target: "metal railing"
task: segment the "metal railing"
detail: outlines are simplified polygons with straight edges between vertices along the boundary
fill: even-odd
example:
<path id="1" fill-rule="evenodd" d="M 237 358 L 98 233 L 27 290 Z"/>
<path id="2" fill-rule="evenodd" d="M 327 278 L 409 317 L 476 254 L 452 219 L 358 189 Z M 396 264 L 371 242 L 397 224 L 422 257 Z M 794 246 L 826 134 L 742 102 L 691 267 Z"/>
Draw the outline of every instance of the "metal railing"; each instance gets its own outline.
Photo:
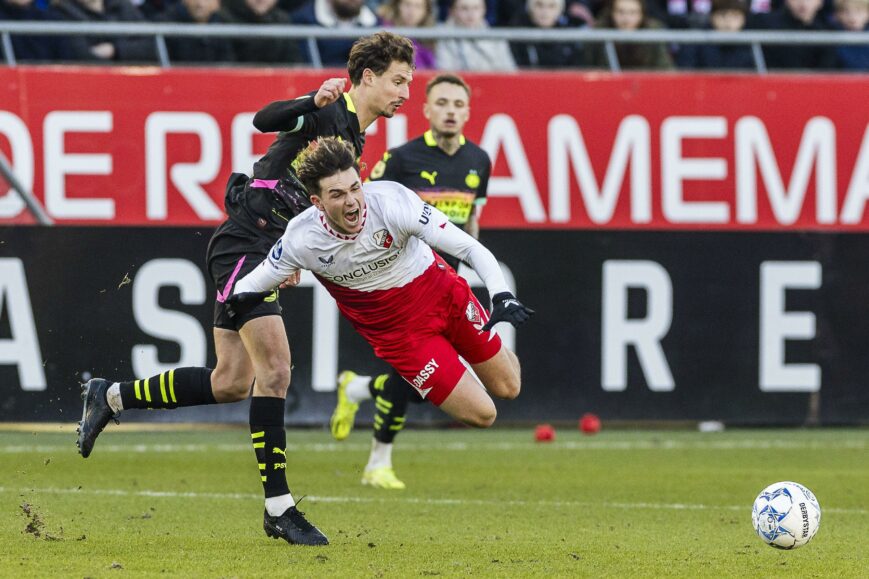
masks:
<path id="1" fill-rule="evenodd" d="M 814 31 L 810 32 L 748 30 L 734 33 L 705 30 L 643 30 L 630 32 L 598 29 L 550 29 L 516 28 L 462 29 L 444 27 L 422 28 L 408 28 L 396 27 L 389 30 L 421 41 L 456 40 L 499 40 L 540 43 L 579 42 L 604 45 L 610 70 L 617 73 L 621 70 L 616 51 L 616 44 L 639 44 L 654 43 L 683 44 L 747 45 L 751 47 L 757 73 L 768 72 L 761 47 L 765 45 L 816 45 L 839 46 L 869 45 L 869 32 Z M 169 68 L 171 64 L 165 40 L 168 37 L 235 38 L 275 38 L 305 41 L 311 57 L 310 66 L 323 68 L 316 40 L 355 39 L 374 29 L 351 28 L 334 29 L 315 26 L 284 25 L 136 23 L 0 22 L 0 43 L 3 47 L 7 65 L 15 66 L 16 62 L 11 40 L 11 35 L 76 35 L 153 36 L 160 67 Z"/>

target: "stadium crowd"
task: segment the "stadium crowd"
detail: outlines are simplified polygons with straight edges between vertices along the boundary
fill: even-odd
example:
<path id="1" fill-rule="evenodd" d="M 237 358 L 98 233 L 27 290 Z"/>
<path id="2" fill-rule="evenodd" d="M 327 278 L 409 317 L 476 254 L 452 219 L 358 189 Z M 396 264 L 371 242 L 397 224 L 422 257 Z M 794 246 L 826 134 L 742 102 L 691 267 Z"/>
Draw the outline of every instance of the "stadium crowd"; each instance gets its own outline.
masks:
<path id="1" fill-rule="evenodd" d="M 17 21 L 106 22 L 168 22 L 204 25 L 219 23 L 267 24 L 294 24 L 334 28 L 359 27 L 361 36 L 371 29 L 395 26 L 482 29 L 488 27 L 515 27 L 553 29 L 590 28 L 628 30 L 647 29 L 708 29 L 732 32 L 748 29 L 798 32 L 828 30 L 869 31 L 869 0 L 381 0 L 188 0 L 0 0 L 0 20 Z M 508 71 L 518 69 L 609 68 L 603 43 L 542 43 L 476 39 L 416 42 L 416 68 L 461 71 Z M 158 58 L 155 42 L 147 37 L 11 35 L 14 58 L 20 62 L 156 63 Z M 312 64 L 307 42 L 276 38 L 248 38 L 166 37 L 168 55 L 172 64 L 303 65 Z M 752 70 L 755 65 L 749 45 L 615 44 L 620 68 L 647 70 L 691 69 Z M 794 45 L 762 47 L 766 63 L 770 70 L 824 70 L 869 71 L 869 45 L 831 46 L 800 45 L 796 34 Z M 318 40 L 318 48 L 323 66 L 344 67 L 353 40 Z"/>

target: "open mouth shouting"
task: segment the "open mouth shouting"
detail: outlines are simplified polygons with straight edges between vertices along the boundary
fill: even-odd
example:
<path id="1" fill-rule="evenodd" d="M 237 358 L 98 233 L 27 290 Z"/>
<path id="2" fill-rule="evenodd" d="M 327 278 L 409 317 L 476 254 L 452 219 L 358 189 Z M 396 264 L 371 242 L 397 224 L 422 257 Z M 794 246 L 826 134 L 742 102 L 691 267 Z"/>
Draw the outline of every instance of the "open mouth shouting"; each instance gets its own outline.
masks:
<path id="1" fill-rule="evenodd" d="M 349 232 L 357 232 L 361 225 L 361 208 L 358 206 L 350 211 L 345 211 L 343 216 L 346 230 Z"/>

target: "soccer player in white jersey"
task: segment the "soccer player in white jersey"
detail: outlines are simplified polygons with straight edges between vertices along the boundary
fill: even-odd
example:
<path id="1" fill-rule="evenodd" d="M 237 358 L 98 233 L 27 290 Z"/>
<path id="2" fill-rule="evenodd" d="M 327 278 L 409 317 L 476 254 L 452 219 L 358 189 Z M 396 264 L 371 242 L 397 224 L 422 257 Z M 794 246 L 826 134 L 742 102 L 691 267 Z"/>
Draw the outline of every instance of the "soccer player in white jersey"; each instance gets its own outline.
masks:
<path id="1" fill-rule="evenodd" d="M 340 311 L 372 346 L 377 356 L 394 367 L 422 396 L 458 420 L 475 427 L 491 427 L 496 417 L 496 408 L 490 396 L 513 400 L 520 392 L 520 368 L 517 358 L 490 329 L 498 322 L 507 321 L 518 327 L 534 313 L 519 302 L 509 291 L 495 257 L 482 244 L 450 222 L 447 216 L 422 201 L 414 192 L 397 183 L 385 181 L 362 184 L 352 146 L 335 138 L 321 138 L 299 159 L 297 175 L 309 192 L 313 206 L 291 221 L 283 237 L 273 246 L 270 256 L 235 285 L 229 303 L 238 316 L 244 314 L 277 287 L 295 284 L 302 269 L 311 270 L 336 300 Z M 466 284 L 435 252 L 436 248 L 469 263 L 485 284 L 492 298 L 493 311 L 489 316 Z M 465 358 L 485 387 L 484 391 L 458 358 Z"/>

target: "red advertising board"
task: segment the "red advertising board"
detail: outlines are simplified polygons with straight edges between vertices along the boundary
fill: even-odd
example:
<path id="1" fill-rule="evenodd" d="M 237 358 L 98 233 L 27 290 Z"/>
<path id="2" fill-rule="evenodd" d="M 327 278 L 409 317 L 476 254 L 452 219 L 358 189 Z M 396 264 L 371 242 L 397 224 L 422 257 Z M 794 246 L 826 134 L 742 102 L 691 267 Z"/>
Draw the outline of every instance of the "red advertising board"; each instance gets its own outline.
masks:
<path id="1" fill-rule="evenodd" d="M 499 228 L 786 230 L 869 230 L 869 76 L 614 75 L 597 73 L 466 74 L 473 91 L 472 116 L 465 134 L 485 148 L 496 163 L 482 225 Z M 42 200 L 49 215 L 60 223 L 99 225 L 203 225 L 221 221 L 224 184 L 231 170 L 249 172 L 255 159 L 266 150 L 274 136 L 258 134 L 251 124 L 252 115 L 265 103 L 304 94 L 338 71 L 117 68 L 19 68 L 0 68 L 0 149 L 11 161 L 20 180 Z M 387 147 L 396 146 L 427 129 L 421 110 L 428 74 L 417 73 L 411 98 L 391 121 L 380 120 L 370 129 L 363 158 L 369 169 Z M 22 203 L 0 184 L 0 223 L 29 222 Z"/>

